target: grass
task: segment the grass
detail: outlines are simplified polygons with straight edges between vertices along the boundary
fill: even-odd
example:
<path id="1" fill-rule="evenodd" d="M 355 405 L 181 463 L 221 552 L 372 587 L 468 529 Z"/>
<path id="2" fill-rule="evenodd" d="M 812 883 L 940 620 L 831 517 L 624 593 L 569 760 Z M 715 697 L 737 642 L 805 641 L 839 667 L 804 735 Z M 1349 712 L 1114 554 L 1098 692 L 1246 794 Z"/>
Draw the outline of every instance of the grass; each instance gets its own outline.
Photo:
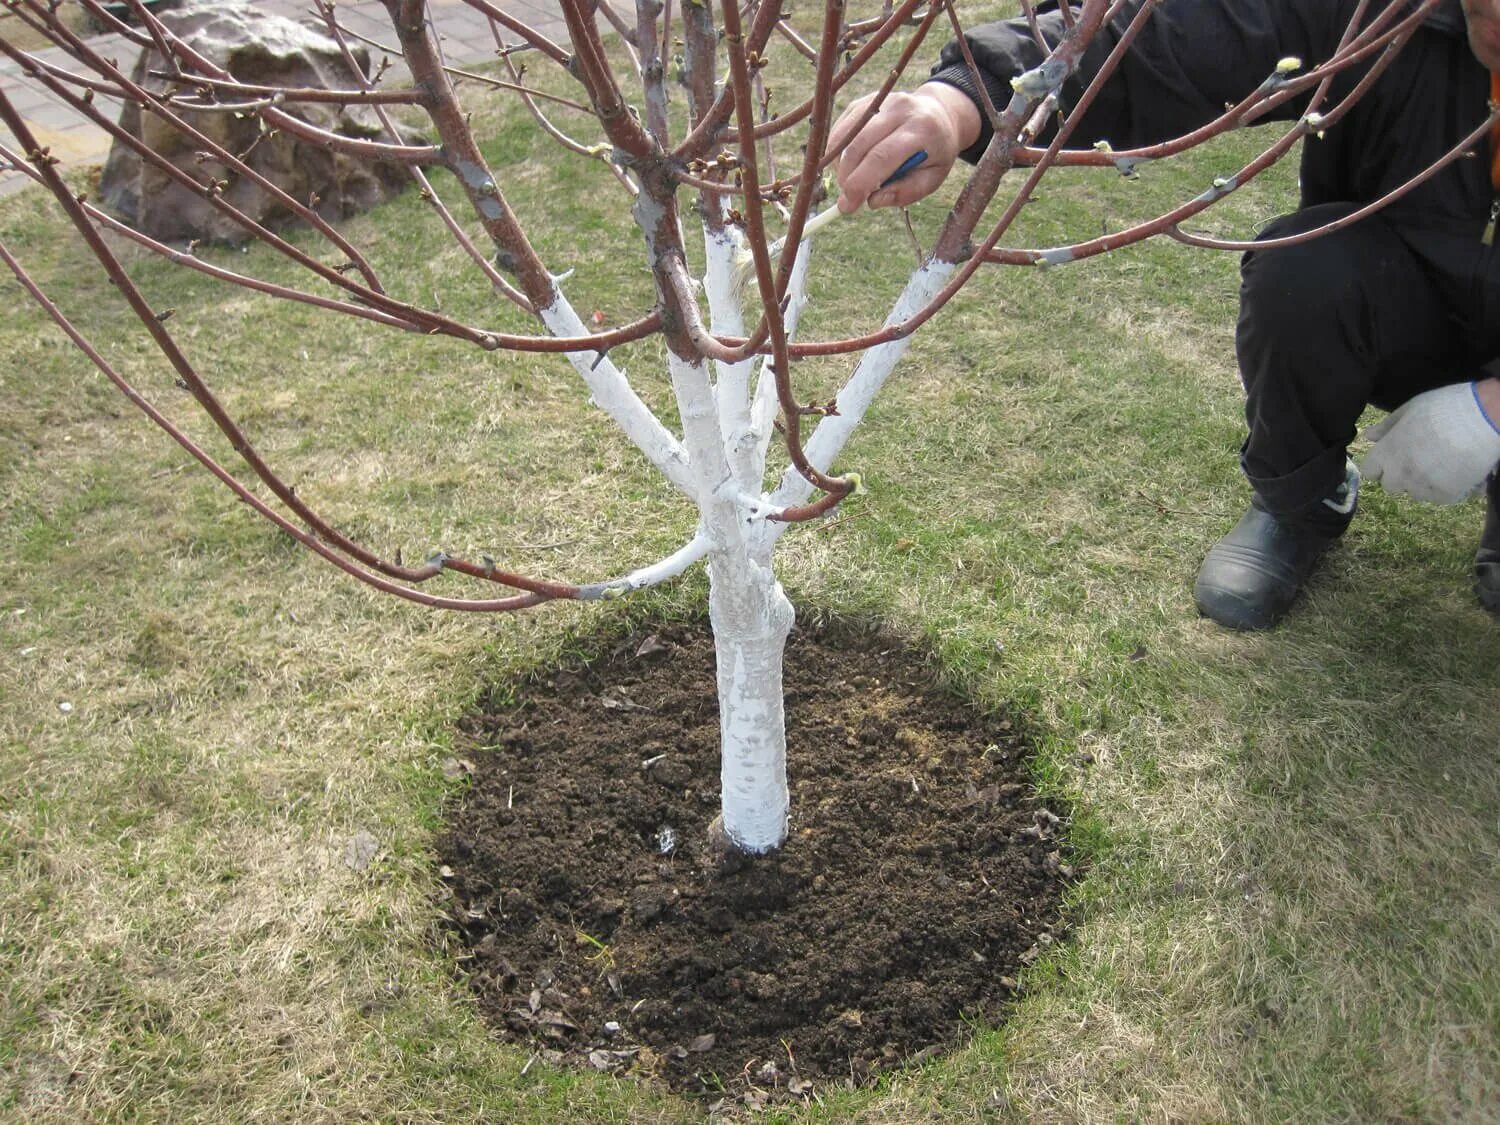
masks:
<path id="1" fill-rule="evenodd" d="M 872 488 L 839 521 L 783 539 L 780 570 L 801 612 L 876 613 L 927 643 L 949 677 L 983 702 L 1017 707 L 1038 739 L 1037 783 L 1070 799 L 1090 873 L 1073 901 L 1074 937 L 1033 968 L 1013 1022 L 872 1092 L 827 1092 L 793 1119 L 885 1122 L 1013 1120 L 1480 1120 L 1500 1102 L 1500 938 L 1494 856 L 1500 853 L 1500 630 L 1472 603 L 1465 576 L 1482 515 L 1475 504 L 1434 510 L 1369 491 L 1359 520 L 1283 628 L 1266 636 L 1231 636 L 1196 618 L 1189 589 L 1199 558 L 1247 501 L 1234 461 L 1242 422 L 1232 355 L 1234 259 L 1155 244 L 1062 270 L 987 272 L 922 335 L 844 459 Z M 447 779 L 455 722 L 488 686 L 652 613 L 684 616 L 702 608 L 701 577 L 618 606 L 554 606 L 494 620 L 427 612 L 359 589 L 260 524 L 138 417 L 5 282 L 0 371 L 0 1111 L 8 1119 L 688 1121 L 699 1108 L 627 1081 L 556 1071 L 494 1041 L 454 979 L 429 844 L 461 782 Z M 389 333 L 214 288 L 133 253 L 130 267 L 259 445 L 315 504 L 366 541 L 413 558 L 440 547 L 576 580 L 619 573 L 676 547 L 693 517 L 597 416 L 565 364 Z M 570 294 L 617 323 L 651 303 L 633 232 L 608 207 L 608 182 L 584 161 L 538 164 L 546 148 L 518 115 L 486 120 L 492 159 L 515 172 L 505 190 L 553 269 L 580 268 Z M 126 372 L 223 454 L 43 199 L 30 192 L 0 202 L 0 234 Z M 1120 224 L 1237 166 L 1260 138 L 1252 135 L 1128 181 L 1062 175 L 1027 213 L 1027 240 L 1042 244 Z M 411 295 L 492 325 L 512 324 L 409 195 L 348 227 Z M 842 224 L 824 236 L 810 334 L 873 324 L 904 273 L 905 230 L 889 214 Z M 1214 227 L 1240 233 L 1292 203 L 1291 170 L 1230 197 Z M 672 414 L 658 354 L 645 347 L 619 356 L 651 404 Z M 266 276 L 291 277 L 286 265 L 256 250 L 222 256 Z M 345 864 L 347 842 L 366 831 L 378 846 L 367 867 Z M 810 396 L 834 389 L 841 363 L 804 371 Z M 941 207 L 914 216 L 928 242 Z"/>

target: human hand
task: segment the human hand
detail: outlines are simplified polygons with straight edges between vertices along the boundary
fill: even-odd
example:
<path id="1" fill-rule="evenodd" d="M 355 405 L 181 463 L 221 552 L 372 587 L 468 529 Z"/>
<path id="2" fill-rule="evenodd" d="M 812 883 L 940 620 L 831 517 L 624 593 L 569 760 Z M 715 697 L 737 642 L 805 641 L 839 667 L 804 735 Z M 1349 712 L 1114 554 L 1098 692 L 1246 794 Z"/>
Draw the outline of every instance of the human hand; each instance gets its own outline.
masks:
<path id="1" fill-rule="evenodd" d="M 1490 379 L 1442 386 L 1414 397 L 1363 435 L 1375 443 L 1359 468 L 1365 481 L 1380 481 L 1387 491 L 1407 494 L 1418 500 L 1444 504 L 1457 503 L 1478 490 L 1500 461 L 1500 426 L 1487 410 L 1500 402 L 1500 380 Z"/>
<path id="2" fill-rule="evenodd" d="M 858 99 L 841 115 L 831 131 L 829 149 L 836 150 L 847 142 L 838 164 L 839 210 L 848 214 L 867 202 L 872 207 L 906 206 L 931 193 L 943 182 L 960 154 L 978 138 L 981 123 L 977 107 L 964 92 L 944 83 L 930 82 L 911 93 L 890 93 L 879 110 L 859 132 L 849 137 L 875 95 Z M 908 157 L 919 150 L 927 152 L 927 161 L 898 181 L 882 187 Z"/>

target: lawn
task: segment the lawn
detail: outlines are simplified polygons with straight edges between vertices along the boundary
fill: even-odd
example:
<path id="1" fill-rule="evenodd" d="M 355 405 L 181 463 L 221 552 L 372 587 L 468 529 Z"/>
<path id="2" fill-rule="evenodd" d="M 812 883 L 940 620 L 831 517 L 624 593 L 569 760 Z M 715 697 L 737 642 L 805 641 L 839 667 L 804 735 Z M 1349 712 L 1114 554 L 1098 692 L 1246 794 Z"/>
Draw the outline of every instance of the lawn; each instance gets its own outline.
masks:
<path id="1" fill-rule="evenodd" d="M 1056 269 L 988 270 L 922 333 L 839 466 L 862 471 L 870 491 L 825 524 L 786 535 L 778 565 L 801 614 L 875 615 L 928 648 L 948 679 L 979 702 L 1018 710 L 1036 739 L 1035 783 L 1069 803 L 1086 876 L 1069 906 L 1072 936 L 1031 968 L 1014 1019 L 955 1052 L 860 1091 L 825 1090 L 786 1118 L 811 1121 L 1152 1120 L 1478 1120 L 1500 1102 L 1500 627 L 1475 605 L 1466 577 L 1483 513 L 1477 502 L 1442 510 L 1367 491 L 1359 518 L 1281 630 L 1233 636 L 1196 616 L 1190 588 L 1200 557 L 1248 501 L 1235 461 L 1242 427 L 1232 345 L 1236 260 L 1163 242 Z M 254 516 L 127 404 L 6 277 L 0 347 L 0 1112 L 12 1119 L 695 1121 L 703 1107 L 630 1080 L 558 1071 L 500 1044 L 479 1020 L 456 969 L 431 842 L 463 786 L 450 767 L 457 723 L 484 690 L 654 615 L 691 618 L 705 605 L 700 575 L 643 597 L 489 618 L 427 610 L 375 594 L 331 570 Z M 442 549 L 576 581 L 614 576 L 676 549 L 694 516 L 614 432 L 561 359 L 494 354 L 225 289 L 125 248 L 131 271 L 256 444 L 309 501 L 363 541 L 411 559 Z M 651 305 L 636 235 L 598 162 L 554 155 L 521 111 L 480 113 L 503 190 L 580 310 L 619 324 Z M 42 192 L 0 199 L 0 236 L 122 371 L 223 458 L 231 459 Z M 1029 210 L 1019 245 L 1086 237 L 1192 195 L 1270 142 L 1262 131 L 1141 175 L 1059 175 Z M 346 226 L 403 294 L 497 328 L 519 326 L 412 193 Z M 911 264 L 898 215 L 840 222 L 820 240 L 809 335 L 874 327 Z M 1294 203 L 1292 167 L 1235 193 L 1202 226 L 1239 236 Z M 654 345 L 617 354 L 649 403 L 670 415 L 670 388 Z M 213 249 L 214 259 L 274 279 L 295 275 L 270 252 Z M 827 360 L 798 374 L 809 398 L 832 394 L 844 365 Z M 929 202 L 912 219 L 928 243 L 944 204 Z M 372 863 L 345 862 L 360 832 L 377 842 Z"/>

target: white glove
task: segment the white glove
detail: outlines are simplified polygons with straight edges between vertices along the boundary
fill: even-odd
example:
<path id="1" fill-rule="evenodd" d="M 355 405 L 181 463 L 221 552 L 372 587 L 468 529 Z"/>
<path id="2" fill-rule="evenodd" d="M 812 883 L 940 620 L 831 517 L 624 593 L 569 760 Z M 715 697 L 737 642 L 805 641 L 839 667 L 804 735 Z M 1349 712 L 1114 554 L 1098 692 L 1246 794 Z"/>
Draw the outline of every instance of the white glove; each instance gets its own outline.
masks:
<path id="1" fill-rule="evenodd" d="M 1388 492 L 1407 494 L 1418 500 L 1444 504 L 1458 503 L 1478 490 L 1500 461 L 1500 430 L 1484 411 L 1478 399 L 1476 382 L 1446 385 L 1417 395 L 1362 435 L 1375 443 L 1359 467 L 1365 481 L 1380 481 Z"/>

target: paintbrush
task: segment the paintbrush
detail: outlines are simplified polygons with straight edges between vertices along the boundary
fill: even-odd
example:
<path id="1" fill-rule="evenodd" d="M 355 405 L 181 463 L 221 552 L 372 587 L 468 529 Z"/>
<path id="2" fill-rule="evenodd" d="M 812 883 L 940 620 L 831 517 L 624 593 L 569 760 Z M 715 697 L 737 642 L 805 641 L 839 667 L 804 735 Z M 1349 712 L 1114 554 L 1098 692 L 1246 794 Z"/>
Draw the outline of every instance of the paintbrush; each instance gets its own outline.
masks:
<path id="1" fill-rule="evenodd" d="M 754 254 L 743 242 L 736 254 L 732 281 L 734 290 L 743 305 L 747 300 L 756 283 Z M 876 190 L 881 190 L 902 179 L 924 163 L 928 155 L 925 150 L 918 150 L 906 158 L 892 174 L 879 184 Z M 802 233 L 805 240 L 840 217 L 842 213 L 835 203 L 806 221 Z M 785 247 L 785 238 L 780 238 L 771 244 L 768 250 L 773 266 Z"/>

